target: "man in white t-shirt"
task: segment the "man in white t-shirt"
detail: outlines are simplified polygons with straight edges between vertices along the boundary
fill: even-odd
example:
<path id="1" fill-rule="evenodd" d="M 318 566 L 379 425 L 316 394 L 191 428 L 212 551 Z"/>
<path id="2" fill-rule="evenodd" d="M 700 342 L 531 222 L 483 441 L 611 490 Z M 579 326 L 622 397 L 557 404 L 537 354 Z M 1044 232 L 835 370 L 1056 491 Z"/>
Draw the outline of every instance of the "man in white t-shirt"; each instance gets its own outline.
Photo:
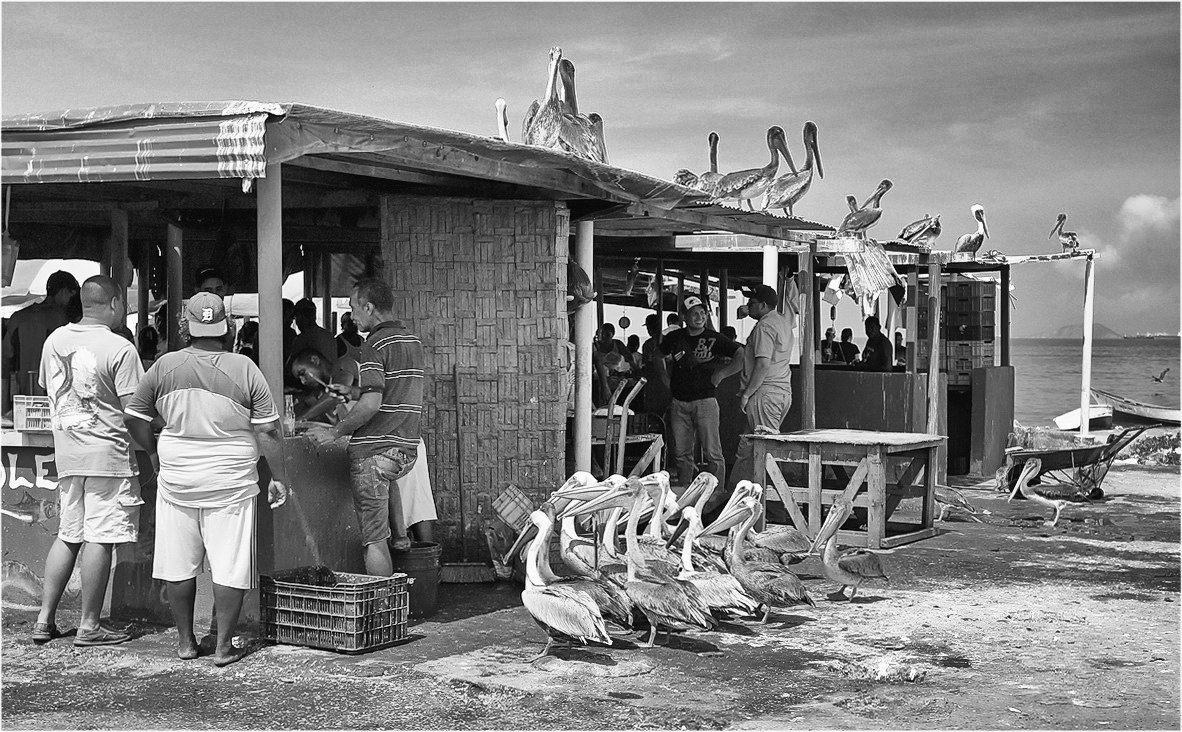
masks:
<path id="1" fill-rule="evenodd" d="M 138 507 L 141 503 L 137 469 L 122 411 L 144 373 L 134 345 L 110 330 L 125 319 L 126 307 L 123 292 L 109 277 L 100 275 L 88 278 L 79 290 L 83 313 L 79 323 L 63 325 L 52 332 L 43 344 L 39 380 L 50 399 L 60 505 L 59 532 L 47 555 L 41 608 L 31 638 L 38 645 L 62 636 L 55 621 L 57 607 L 81 551 L 82 615 L 74 641 L 75 647 L 110 645 L 128 641 L 129 634 L 102 626 L 99 621 L 108 582 L 114 545 L 138 540 Z"/>
<path id="2" fill-rule="evenodd" d="M 199 292 L 190 299 L 184 311 L 191 340 L 188 347 L 161 356 L 144 377 L 127 406 L 128 426 L 136 440 L 147 448 L 158 469 L 153 577 L 165 581 L 171 610 L 178 629 L 178 656 L 184 660 L 196 658 L 200 653 L 193 627 L 196 580 L 207 558 L 212 575 L 217 634 L 213 664 L 224 667 L 243 656 L 232 644 L 244 594 L 256 586 L 255 545 L 255 509 L 259 478 L 257 468 L 260 448 L 273 475 L 267 491 L 273 509 L 285 503 L 287 492 L 278 414 L 262 371 L 245 355 L 225 352 L 226 314 L 222 300 L 215 293 Z M 150 422 L 158 416 L 165 423 L 158 441 L 153 437 Z"/>

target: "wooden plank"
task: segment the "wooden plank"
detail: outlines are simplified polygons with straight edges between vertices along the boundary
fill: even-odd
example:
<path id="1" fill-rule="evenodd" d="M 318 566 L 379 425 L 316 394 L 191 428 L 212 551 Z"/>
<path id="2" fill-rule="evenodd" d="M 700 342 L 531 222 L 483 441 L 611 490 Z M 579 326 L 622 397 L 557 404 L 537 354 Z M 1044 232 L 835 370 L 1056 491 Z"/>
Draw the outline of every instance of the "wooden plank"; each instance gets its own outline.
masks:
<path id="1" fill-rule="evenodd" d="M 903 489 L 914 484 L 916 478 L 920 470 L 923 470 L 927 462 L 927 455 L 925 451 L 922 455 L 912 456 L 909 464 L 896 482 L 895 487 L 899 489 Z"/>
<path id="2" fill-rule="evenodd" d="M 793 495 L 793 490 L 787 483 L 780 471 L 773 455 L 767 454 L 765 460 L 766 473 L 774 483 L 777 491 L 795 527 L 801 532 L 814 538 L 816 533 L 810 534 L 807 523 Z"/>
<path id="3" fill-rule="evenodd" d="M 925 493 L 922 505 L 922 527 L 929 528 L 934 525 L 934 492 L 939 473 L 935 468 L 940 452 L 938 448 L 930 448 L 928 454 L 924 481 Z"/>
<path id="4" fill-rule="evenodd" d="M 768 482 L 767 469 L 769 454 L 768 443 L 764 441 L 755 441 L 753 445 L 753 453 L 754 463 L 752 469 L 752 481 L 766 486 Z M 762 531 L 766 522 L 766 511 L 754 528 L 758 531 Z M 764 509 L 766 509 L 767 496 L 767 491 L 763 491 L 761 498 Z"/>
<path id="5" fill-rule="evenodd" d="M 999 322 L 1000 357 L 1000 366 L 1010 366 L 1010 303 L 1009 296 L 1010 274 L 1010 268 L 1007 264 L 1000 270 L 1000 289 L 996 299 Z"/>
<path id="6" fill-rule="evenodd" d="M 940 402 L 939 396 L 940 358 L 940 338 L 940 265 L 933 260 L 928 263 L 928 301 L 929 353 L 928 382 L 927 386 L 928 396 L 928 410 L 925 428 L 928 433 L 938 434 L 938 410 Z"/>
<path id="7" fill-rule="evenodd" d="M 869 468 L 867 460 L 863 460 L 855 471 L 843 492 L 841 497 L 843 501 L 851 501 L 857 493 L 867 476 Z"/>
<path id="8" fill-rule="evenodd" d="M 871 450 L 868 455 L 867 487 L 870 500 L 868 511 L 867 530 L 869 537 L 869 547 L 874 548 L 879 548 L 885 535 L 886 519 L 885 467 L 881 450 Z"/>
<path id="9" fill-rule="evenodd" d="M 630 205 L 628 215 L 662 219 L 694 225 L 698 231 L 726 231 L 757 236 L 780 241 L 798 241 L 805 243 L 813 237 L 792 230 L 787 226 L 757 222 L 724 216 L 700 213 L 687 208 L 666 209 L 641 202 Z"/>
<path id="10" fill-rule="evenodd" d="M 808 520 L 810 538 L 815 538 L 819 532 L 822 520 L 822 463 L 818 445 L 809 445 L 808 478 L 808 504 L 810 508 Z"/>
<path id="11" fill-rule="evenodd" d="M 919 449 L 931 444 L 941 442 L 944 438 L 937 434 L 889 432 L 847 429 L 817 429 L 799 431 L 783 434 L 756 434 L 749 435 L 752 439 L 779 443 L 828 443 L 835 447 L 850 446 L 875 446 L 887 448 Z"/>
<path id="12" fill-rule="evenodd" d="M 629 477 L 639 477 L 647 474 L 646 471 L 649 465 L 653 464 L 653 470 L 647 472 L 655 472 L 661 470 L 661 457 L 664 444 L 664 437 L 657 434 L 645 452 L 629 474 Z"/>
<path id="13" fill-rule="evenodd" d="M 887 549 L 896 547 L 924 539 L 934 537 L 938 535 L 938 530 L 934 528 L 923 528 L 916 531 L 894 535 L 884 538 L 881 542 L 878 548 Z"/>
<path id="14" fill-rule="evenodd" d="M 801 281 L 805 284 L 800 298 L 805 304 L 801 319 L 802 329 L 800 353 L 800 365 L 802 373 L 802 384 L 801 425 L 803 429 L 814 429 L 816 425 L 816 410 L 815 406 L 816 388 L 815 364 L 816 360 L 816 340 L 813 326 L 814 322 L 813 295 L 814 288 L 816 243 L 813 242 L 801 268 Z"/>

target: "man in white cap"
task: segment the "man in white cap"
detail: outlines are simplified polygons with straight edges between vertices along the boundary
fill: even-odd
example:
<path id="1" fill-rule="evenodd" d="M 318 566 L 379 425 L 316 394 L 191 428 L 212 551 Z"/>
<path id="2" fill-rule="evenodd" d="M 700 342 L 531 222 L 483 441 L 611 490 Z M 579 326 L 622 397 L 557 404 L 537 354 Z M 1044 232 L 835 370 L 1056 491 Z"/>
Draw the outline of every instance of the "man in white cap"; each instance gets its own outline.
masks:
<path id="1" fill-rule="evenodd" d="M 694 453 L 695 441 L 701 444 L 702 457 L 709 471 L 722 483 L 726 478 L 726 463 L 722 451 L 719 429 L 719 406 L 715 394 L 717 385 L 725 378 L 741 370 L 743 347 L 706 326 L 708 318 L 704 302 L 694 295 L 685 299 L 684 306 L 686 326 L 671 332 L 660 341 L 660 351 L 668 357 L 672 401 L 670 409 L 676 477 L 680 485 L 687 486 L 697 475 Z M 723 358 L 731 358 L 727 364 L 722 364 Z"/>
<path id="2" fill-rule="evenodd" d="M 259 368 L 245 355 L 226 352 L 227 317 L 222 300 L 215 293 L 199 292 L 188 301 L 184 314 L 191 340 L 187 348 L 162 355 L 147 373 L 126 408 L 127 425 L 136 441 L 147 449 L 158 472 L 153 577 L 164 581 L 179 637 L 177 655 L 184 660 L 198 658 L 199 650 L 193 627 L 196 580 L 207 559 L 212 573 L 217 635 L 213 664 L 224 667 L 244 655 L 232 643 L 244 595 L 256 586 L 255 545 L 256 496 L 259 492 L 258 460 L 261 449 L 272 474 L 267 490 L 272 509 L 286 502 L 287 492 L 278 414 L 269 388 Z M 159 417 L 164 424 L 158 443 L 152 432 L 151 422 Z"/>

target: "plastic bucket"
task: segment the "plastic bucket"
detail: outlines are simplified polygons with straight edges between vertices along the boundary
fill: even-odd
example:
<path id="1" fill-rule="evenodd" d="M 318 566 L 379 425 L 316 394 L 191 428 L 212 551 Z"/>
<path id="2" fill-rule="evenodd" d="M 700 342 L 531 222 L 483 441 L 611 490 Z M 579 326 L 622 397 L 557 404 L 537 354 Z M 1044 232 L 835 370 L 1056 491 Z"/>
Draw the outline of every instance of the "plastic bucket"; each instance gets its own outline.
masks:
<path id="1" fill-rule="evenodd" d="M 401 551 L 391 548 L 391 556 L 394 571 L 404 573 L 414 580 L 409 586 L 409 616 L 426 618 L 433 615 L 437 608 L 437 594 L 441 569 L 441 545 L 431 542 L 413 542 L 409 550 Z"/>

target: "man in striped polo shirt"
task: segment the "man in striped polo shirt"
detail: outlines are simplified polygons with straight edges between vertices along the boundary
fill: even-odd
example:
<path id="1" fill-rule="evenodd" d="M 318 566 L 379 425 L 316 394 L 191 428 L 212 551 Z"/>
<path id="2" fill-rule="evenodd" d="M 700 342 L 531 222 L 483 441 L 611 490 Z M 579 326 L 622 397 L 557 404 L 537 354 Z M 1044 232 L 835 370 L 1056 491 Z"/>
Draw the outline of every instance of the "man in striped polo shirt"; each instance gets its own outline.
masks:
<path id="1" fill-rule="evenodd" d="M 305 433 L 315 444 L 323 445 L 348 436 L 351 484 L 363 542 L 366 571 L 371 575 L 388 576 L 394 572 L 388 543 L 391 539 L 395 549 L 408 549 L 410 544 L 396 480 L 410 472 L 417 460 L 423 392 L 423 352 L 421 342 L 393 315 L 393 293 L 387 284 L 377 279 L 363 279 L 355 285 L 350 297 L 351 316 L 358 329 L 369 333 L 361 351 L 358 385 L 350 386 L 333 384 L 328 387 L 344 399 L 357 401 L 347 417 L 334 426 L 313 426 Z"/>

